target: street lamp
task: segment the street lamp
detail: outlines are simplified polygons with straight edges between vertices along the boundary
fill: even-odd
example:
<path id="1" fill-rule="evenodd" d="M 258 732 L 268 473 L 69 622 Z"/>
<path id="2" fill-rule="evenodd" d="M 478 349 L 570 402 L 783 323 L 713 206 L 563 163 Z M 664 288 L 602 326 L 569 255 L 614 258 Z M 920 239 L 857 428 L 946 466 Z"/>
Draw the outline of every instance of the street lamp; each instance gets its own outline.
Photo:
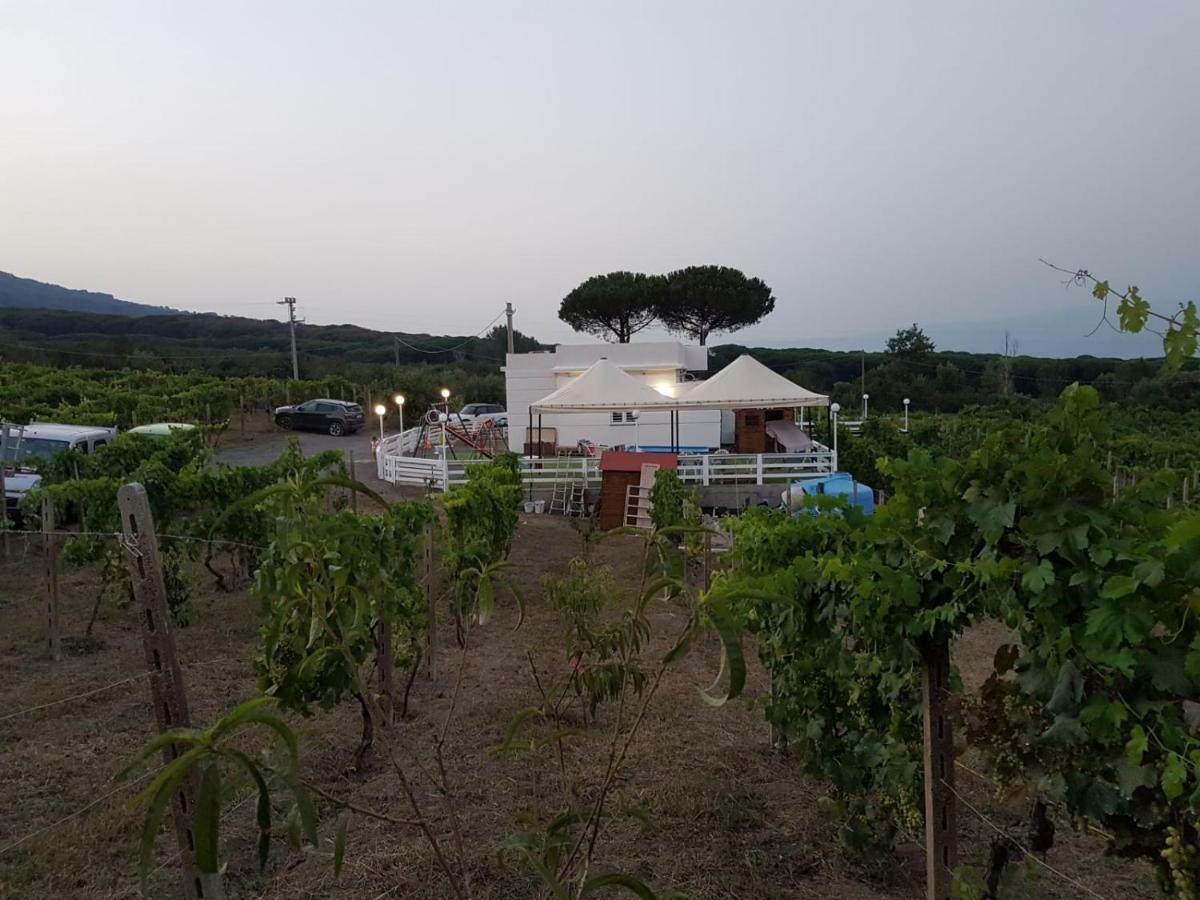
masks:
<path id="1" fill-rule="evenodd" d="M 909 429 L 909 412 L 910 398 L 903 398 L 904 412 L 904 432 L 907 433 Z"/>
<path id="2" fill-rule="evenodd" d="M 404 448 L 403 446 L 404 440 L 403 436 L 404 428 L 403 409 L 405 401 L 405 397 L 401 394 L 396 394 L 393 399 L 398 407 L 399 419 L 399 428 L 401 436 L 400 445 L 400 454 L 403 455 Z"/>
<path id="3" fill-rule="evenodd" d="M 862 418 L 865 422 L 868 416 L 868 407 L 869 393 L 862 393 Z"/>
<path id="4" fill-rule="evenodd" d="M 449 398 L 452 394 L 448 388 L 441 388 L 440 393 L 443 400 L 444 408 L 444 417 L 442 421 L 442 452 L 444 457 L 447 450 L 447 427 L 449 419 Z"/>
<path id="5" fill-rule="evenodd" d="M 384 419 L 387 409 L 383 403 L 375 405 L 374 412 L 379 416 L 380 436 L 380 441 L 384 440 Z"/>
<path id="6" fill-rule="evenodd" d="M 640 452 L 639 425 L 638 423 L 640 415 L 638 410 L 632 410 L 629 415 L 633 419 L 635 427 L 635 452 Z"/>
<path id="7" fill-rule="evenodd" d="M 838 471 L 838 445 L 837 418 L 841 408 L 839 403 L 833 402 L 830 407 L 832 437 L 833 471 Z"/>

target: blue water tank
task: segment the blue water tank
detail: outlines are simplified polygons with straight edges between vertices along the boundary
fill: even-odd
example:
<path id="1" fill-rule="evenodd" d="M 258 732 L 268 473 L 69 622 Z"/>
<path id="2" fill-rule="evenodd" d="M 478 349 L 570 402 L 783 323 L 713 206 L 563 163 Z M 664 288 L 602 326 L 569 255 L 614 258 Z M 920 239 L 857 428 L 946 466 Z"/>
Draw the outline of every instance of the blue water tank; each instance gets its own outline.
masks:
<path id="1" fill-rule="evenodd" d="M 870 485 L 855 480 L 848 472 L 837 472 L 831 475 L 792 483 L 789 491 L 784 491 L 783 504 L 788 505 L 790 492 L 790 509 L 794 512 L 802 510 L 805 496 L 834 496 L 846 499 L 851 505 L 859 507 L 867 516 L 874 512 L 874 492 Z"/>

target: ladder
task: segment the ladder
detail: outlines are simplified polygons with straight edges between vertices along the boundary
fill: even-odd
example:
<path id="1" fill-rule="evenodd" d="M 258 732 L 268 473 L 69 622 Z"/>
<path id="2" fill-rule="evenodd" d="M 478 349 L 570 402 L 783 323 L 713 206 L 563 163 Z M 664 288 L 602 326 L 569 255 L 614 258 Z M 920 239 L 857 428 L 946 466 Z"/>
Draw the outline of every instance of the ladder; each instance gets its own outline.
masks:
<path id="1" fill-rule="evenodd" d="M 640 484 L 627 486 L 624 525 L 648 529 L 652 526 L 650 493 L 655 481 L 656 474 L 659 468 L 658 464 L 646 463 L 641 466 Z"/>
<path id="2" fill-rule="evenodd" d="M 560 513 L 565 516 L 580 517 L 586 515 L 585 484 L 579 481 L 555 482 L 549 509 L 550 513 Z"/>
<path id="3" fill-rule="evenodd" d="M 586 513 L 585 486 L 584 483 L 577 481 L 570 482 L 569 492 L 566 509 L 566 515 L 577 517 L 584 517 Z"/>

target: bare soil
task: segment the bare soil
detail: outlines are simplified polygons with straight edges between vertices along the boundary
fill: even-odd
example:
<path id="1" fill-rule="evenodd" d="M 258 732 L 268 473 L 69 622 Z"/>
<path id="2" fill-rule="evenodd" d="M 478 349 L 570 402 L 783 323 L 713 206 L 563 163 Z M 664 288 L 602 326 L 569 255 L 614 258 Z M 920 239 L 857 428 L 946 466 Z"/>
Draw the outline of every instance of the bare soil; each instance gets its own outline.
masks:
<path id="1" fill-rule="evenodd" d="M 767 727 L 756 704 L 767 684 L 753 661 L 746 699 L 712 709 L 698 696 L 718 672 L 718 648 L 704 640 L 680 666 L 668 671 L 618 779 L 619 815 L 600 837 L 592 872 L 625 871 L 664 891 L 679 891 L 693 898 L 917 898 L 923 896 L 923 852 L 914 842 L 882 858 L 854 859 L 841 849 L 820 803 L 829 786 L 801 774 L 798 762 L 771 750 Z M 154 731 L 136 622 L 130 609 L 105 607 L 92 642 L 80 641 L 98 585 L 91 570 L 66 570 L 61 579 L 68 654 L 58 665 L 47 660 L 41 640 L 44 603 L 40 558 L 16 542 L 0 575 L 0 898 L 127 898 L 139 895 L 135 849 L 141 817 L 124 805 L 135 789 L 112 780 Z M 529 660 L 551 681 L 565 671 L 559 624 L 540 599 L 540 576 L 563 569 L 581 547 L 577 533 L 561 517 L 529 516 L 521 522 L 512 559 L 530 609 L 520 629 L 511 604 L 474 634 L 448 739 L 448 774 L 459 812 L 475 898 L 529 898 L 539 894 L 529 870 L 497 860 L 497 845 L 525 827 L 519 817 L 550 818 L 561 804 L 563 787 L 554 755 L 491 754 L 517 710 L 540 703 Z M 425 840 L 413 829 L 356 817 L 351 823 L 345 869 L 335 880 L 329 851 L 290 852 L 280 834 L 265 872 L 254 862 L 254 803 L 247 785 L 233 781 L 222 828 L 226 891 L 230 898 L 450 898 Z M 257 632 L 256 603 L 246 591 L 219 593 L 199 568 L 194 574 L 193 624 L 175 630 L 195 724 L 205 724 L 256 693 L 252 668 Z M 360 726 L 355 703 L 294 722 L 302 735 L 304 777 L 332 794 L 400 818 L 411 814 L 394 774 L 377 755 L 362 772 L 350 768 Z M 1152 897 L 1152 883 L 1146 866 L 1103 858 L 1101 839 L 1060 822 L 1058 842 L 1046 859 L 1063 877 L 1032 865 L 1020 893 L 1029 897 Z M 397 727 L 400 738 L 431 771 L 433 738 L 447 713 L 461 656 L 449 627 L 441 627 L 433 679 L 420 673 L 413 688 L 410 719 Z M 570 787 L 582 799 L 596 796 L 616 711 L 604 708 L 595 722 L 578 724 L 583 736 L 567 742 L 565 765 Z M 1004 631 L 988 625 L 968 634 L 954 651 L 968 686 L 980 682 Z M 601 541 L 594 554 L 634 585 L 640 560 L 636 538 Z M 984 781 L 960 772 L 958 789 L 977 810 L 1003 825 L 1012 814 Z M 150 896 L 173 896 L 178 875 L 171 833 L 165 828 L 157 848 Z M 964 808 L 960 820 L 962 862 L 981 866 L 993 832 Z M 684 608 L 663 603 L 653 610 L 651 659 L 668 647 L 687 619 Z M 445 806 L 430 777 L 418 771 L 415 789 L 443 841 L 451 841 Z M 332 838 L 337 810 L 321 802 L 322 837 Z"/>

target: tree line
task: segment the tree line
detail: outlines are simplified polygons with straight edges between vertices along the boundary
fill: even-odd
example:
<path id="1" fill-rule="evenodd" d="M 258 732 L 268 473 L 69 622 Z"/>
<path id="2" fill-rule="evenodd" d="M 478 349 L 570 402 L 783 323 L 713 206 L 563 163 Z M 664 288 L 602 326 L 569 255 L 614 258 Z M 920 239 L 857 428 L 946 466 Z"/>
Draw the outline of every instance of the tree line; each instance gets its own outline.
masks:
<path id="1" fill-rule="evenodd" d="M 277 321 L 211 314 L 188 314 L 135 317 L 46 309 L 0 309 L 0 356 L 2 360 L 95 368 L 130 368 L 206 372 L 252 376 L 284 377 L 290 373 L 290 337 L 287 325 Z M 341 374 L 363 382 L 386 367 L 429 364 L 457 367 L 476 372 L 496 372 L 507 351 L 505 327 L 498 325 L 481 336 L 383 332 L 352 325 L 298 325 L 296 330 L 301 373 L 307 379 Z M 517 331 L 514 335 L 514 347 L 519 353 L 544 348 L 536 339 Z"/>

